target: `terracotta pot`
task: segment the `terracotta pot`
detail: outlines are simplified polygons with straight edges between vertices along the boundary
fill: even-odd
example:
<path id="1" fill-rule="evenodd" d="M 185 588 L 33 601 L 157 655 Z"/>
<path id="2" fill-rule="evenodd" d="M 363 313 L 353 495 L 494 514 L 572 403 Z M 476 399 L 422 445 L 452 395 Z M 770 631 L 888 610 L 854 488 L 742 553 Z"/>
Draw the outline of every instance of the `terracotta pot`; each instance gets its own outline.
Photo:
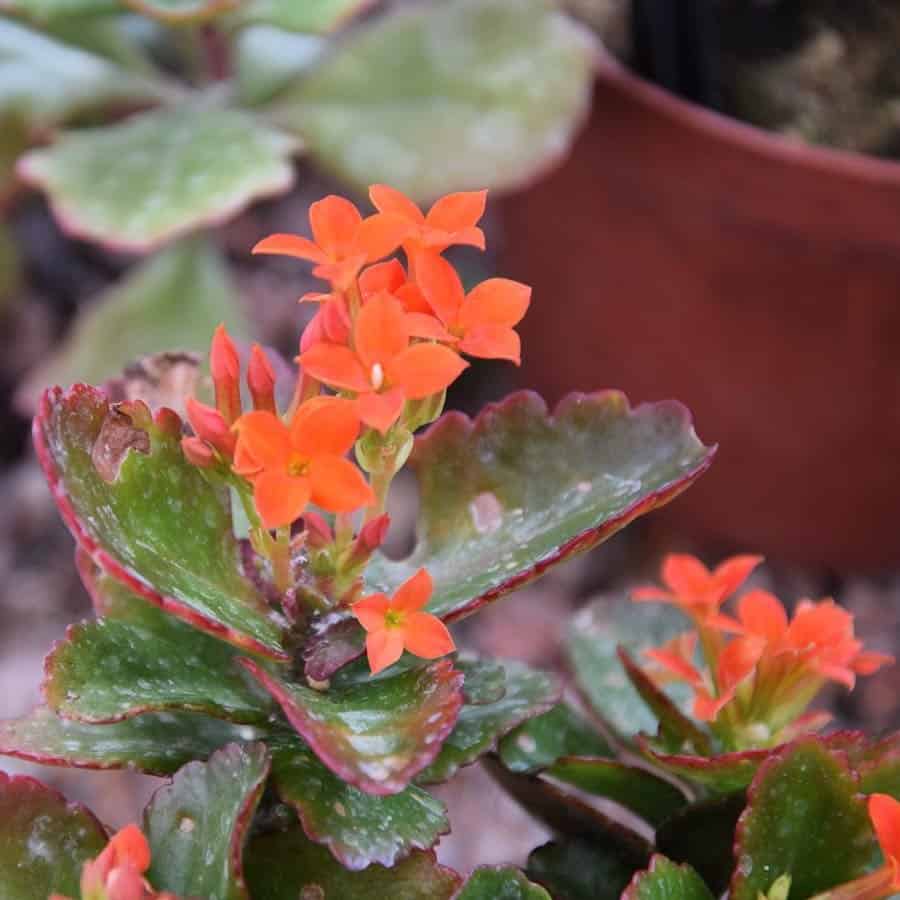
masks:
<path id="1" fill-rule="evenodd" d="M 523 324 L 524 360 L 522 379 L 554 399 L 569 390 L 613 386 L 624 389 L 633 401 L 675 396 L 692 409 L 700 436 L 721 446 L 712 470 L 670 508 L 668 521 L 693 537 L 710 538 L 783 558 L 835 567 L 878 567 L 900 560 L 900 165 L 845 153 L 803 147 L 680 101 L 607 61 L 601 65 L 591 119 L 566 163 L 535 186 L 504 201 L 508 238 L 504 273 L 535 285 L 534 303 Z"/>

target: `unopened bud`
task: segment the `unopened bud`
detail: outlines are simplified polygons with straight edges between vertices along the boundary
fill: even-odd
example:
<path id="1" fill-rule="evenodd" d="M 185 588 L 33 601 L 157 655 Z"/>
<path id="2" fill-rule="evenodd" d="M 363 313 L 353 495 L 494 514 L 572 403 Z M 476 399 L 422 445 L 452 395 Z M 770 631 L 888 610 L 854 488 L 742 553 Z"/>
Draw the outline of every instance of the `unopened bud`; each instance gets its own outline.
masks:
<path id="1" fill-rule="evenodd" d="M 247 381 L 255 410 L 267 411 L 276 414 L 275 393 L 275 374 L 271 364 L 265 353 L 259 345 L 254 344 L 251 351 L 247 375 Z"/>
<path id="2" fill-rule="evenodd" d="M 193 398 L 189 398 L 186 402 L 187 415 L 190 423 L 197 437 L 209 444 L 230 460 L 234 453 L 236 438 L 222 414 L 218 410 L 199 402 Z"/>
<path id="3" fill-rule="evenodd" d="M 189 462 L 194 465 L 201 468 L 207 468 L 215 464 L 216 460 L 215 455 L 211 447 L 195 435 L 181 438 L 181 445 L 183 453 Z"/>
<path id="4" fill-rule="evenodd" d="M 390 527 L 390 516 L 386 512 L 364 524 L 357 536 L 352 548 L 348 563 L 353 568 L 365 564 L 371 556 L 382 544 L 386 538 Z"/>
<path id="5" fill-rule="evenodd" d="M 334 536 L 326 520 L 320 514 L 310 511 L 305 511 L 303 517 L 303 519 L 306 530 L 306 541 L 308 546 L 312 549 L 322 549 L 334 542 Z"/>
<path id="6" fill-rule="evenodd" d="M 222 324 L 216 328 L 212 341 L 210 355 L 210 368 L 215 390 L 216 407 L 230 426 L 241 415 L 242 409 L 240 394 L 240 360 L 236 347 Z"/>
<path id="7" fill-rule="evenodd" d="M 321 310 L 323 331 L 326 339 L 332 343 L 345 344 L 349 339 L 352 323 L 346 304 L 342 297 L 335 297 L 324 303 Z"/>

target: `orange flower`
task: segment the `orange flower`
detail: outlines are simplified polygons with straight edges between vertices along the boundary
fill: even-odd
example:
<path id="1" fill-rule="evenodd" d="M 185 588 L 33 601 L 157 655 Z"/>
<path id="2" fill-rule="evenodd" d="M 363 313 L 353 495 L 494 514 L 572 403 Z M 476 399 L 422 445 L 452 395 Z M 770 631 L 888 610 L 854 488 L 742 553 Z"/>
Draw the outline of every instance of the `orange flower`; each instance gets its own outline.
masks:
<path id="1" fill-rule="evenodd" d="M 507 359 L 520 364 L 520 340 L 514 329 L 524 316 L 529 306 L 531 289 L 526 285 L 505 278 L 492 278 L 481 283 L 466 295 L 459 277 L 453 267 L 442 257 L 432 251 L 419 255 L 416 271 L 417 281 L 426 300 L 451 337 L 457 341 L 459 350 L 475 357 Z"/>
<path id="2" fill-rule="evenodd" d="M 380 593 L 367 596 L 353 605 L 352 612 L 367 632 L 366 647 L 369 664 L 372 674 L 378 673 L 398 660 L 405 649 L 414 655 L 427 659 L 439 658 L 455 650 L 455 644 L 444 623 L 434 615 L 422 611 L 433 591 L 432 579 L 426 569 L 421 569 L 396 590 L 392 598 Z"/>
<path id="3" fill-rule="evenodd" d="M 440 253 L 451 245 L 468 245 L 483 250 L 485 246 L 484 234 L 477 224 L 484 214 L 487 191 L 463 192 L 450 194 L 436 201 L 425 216 L 416 204 L 399 191 L 386 185 L 370 186 L 369 196 L 379 215 L 401 218 L 409 229 L 402 244 L 412 264 L 420 251 L 427 249 Z"/>
<path id="4" fill-rule="evenodd" d="M 83 897 L 101 896 L 111 900 L 140 900 L 146 896 L 152 896 L 143 877 L 150 865 L 151 858 L 149 846 L 145 837 L 137 825 L 130 824 L 116 833 L 96 859 L 83 865 L 81 881 L 81 892 Z"/>
<path id="5" fill-rule="evenodd" d="M 331 195 L 310 205 L 309 217 L 313 240 L 298 235 L 284 234 L 271 235 L 256 244 L 251 252 L 286 255 L 311 261 L 316 264 L 312 274 L 331 283 L 334 290 L 342 292 L 350 288 L 364 264 L 383 258 L 397 249 L 411 228 L 403 217 L 393 214 L 376 215 L 363 219 L 356 207 L 349 201 L 341 197 Z M 305 299 L 326 299 L 330 294 L 308 295 Z"/>
<path id="6" fill-rule="evenodd" d="M 885 866 L 890 870 L 890 892 L 900 891 L 900 803 L 891 796 L 883 794 L 872 794 L 868 799 L 868 812 L 885 860 Z"/>
<path id="7" fill-rule="evenodd" d="M 694 556 L 683 554 L 669 554 L 663 561 L 661 577 L 668 590 L 664 590 L 654 586 L 641 587 L 632 592 L 632 599 L 638 602 L 660 602 L 673 604 L 700 625 L 711 625 L 727 631 L 736 629 L 732 619 L 720 615 L 719 610 L 726 599 L 735 592 L 762 560 L 762 556 L 742 555 L 727 559 L 711 572 Z"/>
<path id="8" fill-rule="evenodd" d="M 255 505 L 265 528 L 274 528 L 290 524 L 298 518 L 309 501 L 330 512 L 348 512 L 374 502 L 374 494 L 361 473 L 345 456 L 355 441 L 359 431 L 359 420 L 351 402 L 335 397 L 317 397 L 303 404 L 297 411 L 289 426 L 274 414 L 266 411 L 253 411 L 242 416 L 234 426 L 238 436 L 233 470 L 253 482 Z"/>
<path id="9" fill-rule="evenodd" d="M 385 433 L 399 417 L 406 399 L 421 399 L 442 391 L 454 381 L 467 365 L 455 352 L 439 344 L 427 343 L 411 343 L 407 314 L 398 299 L 380 292 L 361 307 L 353 326 L 353 347 L 322 341 L 314 342 L 298 359 L 307 374 L 336 389 L 355 392 L 357 414 L 366 425 Z"/>

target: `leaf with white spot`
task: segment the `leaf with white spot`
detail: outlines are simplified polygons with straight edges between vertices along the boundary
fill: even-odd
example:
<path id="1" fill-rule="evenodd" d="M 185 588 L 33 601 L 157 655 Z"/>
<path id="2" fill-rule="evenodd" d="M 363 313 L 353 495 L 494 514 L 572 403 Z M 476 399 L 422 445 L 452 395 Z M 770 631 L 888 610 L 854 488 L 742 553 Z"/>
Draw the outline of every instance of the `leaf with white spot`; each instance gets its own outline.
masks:
<path id="1" fill-rule="evenodd" d="M 388 15 L 339 44 L 330 58 L 279 101 L 277 118 L 302 135 L 321 165 L 362 188 L 372 182 L 387 182 L 421 200 L 453 190 L 514 187 L 530 179 L 565 153 L 590 103 L 594 47 L 589 35 L 547 0 L 448 0 L 435 4 L 424 4 Z"/>
<path id="2" fill-rule="evenodd" d="M 46 191 L 61 225 L 72 234 L 117 248 L 144 252 L 198 227 L 222 223 L 246 207 L 254 199 L 288 190 L 294 178 L 290 157 L 297 148 L 297 142 L 245 112 L 194 103 L 186 103 L 134 116 L 119 124 L 67 133 L 51 147 L 34 150 L 24 156 L 18 169 L 28 181 Z"/>

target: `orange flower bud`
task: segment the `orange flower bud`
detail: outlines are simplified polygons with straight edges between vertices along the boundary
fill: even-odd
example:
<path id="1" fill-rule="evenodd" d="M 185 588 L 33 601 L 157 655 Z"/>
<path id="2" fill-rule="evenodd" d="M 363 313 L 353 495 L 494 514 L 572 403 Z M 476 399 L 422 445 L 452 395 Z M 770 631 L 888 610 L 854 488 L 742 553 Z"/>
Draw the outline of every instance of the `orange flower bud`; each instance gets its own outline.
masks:
<path id="1" fill-rule="evenodd" d="M 348 561 L 351 567 L 361 566 L 365 564 L 374 552 L 379 548 L 386 538 L 390 527 L 390 516 L 385 513 L 364 524 L 356 538 Z"/>
<path id="2" fill-rule="evenodd" d="M 242 413 L 240 393 L 240 360 L 236 347 L 222 324 L 216 328 L 212 341 L 210 355 L 210 369 L 215 388 L 216 407 L 230 426 Z"/>
<path id="3" fill-rule="evenodd" d="M 303 517 L 306 533 L 307 544 L 314 549 L 321 549 L 333 543 L 334 539 L 333 533 L 324 517 L 319 514 L 312 511 L 305 511 Z"/>
<path id="4" fill-rule="evenodd" d="M 236 438 L 222 414 L 218 410 L 199 402 L 193 398 L 189 398 L 186 402 L 186 408 L 189 421 L 197 437 L 209 444 L 229 460 L 233 457 L 236 442 Z"/>
<path id="5" fill-rule="evenodd" d="M 199 438 L 194 436 L 182 437 L 181 443 L 182 451 L 190 463 L 201 468 L 207 468 L 215 463 L 215 456 L 210 446 Z"/>
<path id="6" fill-rule="evenodd" d="M 261 410 L 276 413 L 275 394 L 275 373 L 267 356 L 259 345 L 254 344 L 251 352 L 247 375 L 247 381 L 255 410 Z"/>

